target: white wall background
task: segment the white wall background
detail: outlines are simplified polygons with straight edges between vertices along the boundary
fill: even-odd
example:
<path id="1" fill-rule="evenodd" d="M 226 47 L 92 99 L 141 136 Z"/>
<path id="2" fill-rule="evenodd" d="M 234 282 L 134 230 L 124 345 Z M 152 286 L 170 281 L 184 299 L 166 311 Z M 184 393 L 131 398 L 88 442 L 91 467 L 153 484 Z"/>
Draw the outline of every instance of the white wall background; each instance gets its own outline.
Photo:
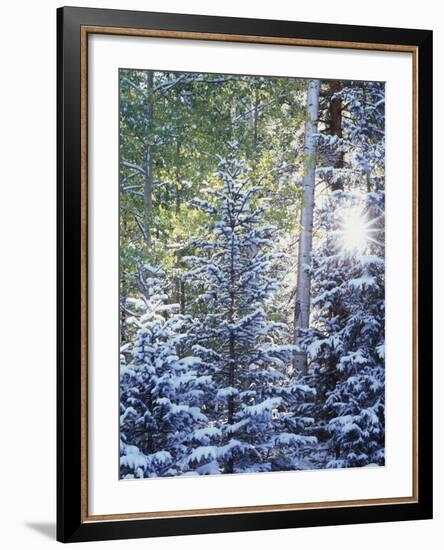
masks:
<path id="1" fill-rule="evenodd" d="M 55 51 L 56 7 L 62 4 L 53 0 L 42 2 L 23 0 L 2 5 L 0 111 L 1 190 L 0 195 L 0 233 L 1 253 L 0 288 L 1 382 L 0 405 L 2 420 L 0 462 L 0 542 L 7 549 L 29 548 L 40 550 L 55 545 L 55 286 L 55 206 L 56 96 Z M 305 3 L 295 0 L 277 0 L 261 3 L 257 0 L 226 0 L 212 4 L 203 0 L 115 0 L 86 2 L 75 0 L 74 5 L 85 6 L 208 14 L 216 15 L 433 29 L 435 33 L 435 145 L 436 168 L 444 144 L 440 130 L 444 122 L 442 102 L 438 101 L 444 88 L 443 52 L 444 24 L 439 2 L 432 0 L 393 2 L 373 0 L 364 3 L 353 0 L 320 0 Z M 408 550 L 420 547 L 438 548 L 444 533 L 443 477 L 441 465 L 444 457 L 443 429 L 444 405 L 439 391 L 444 380 L 437 350 L 435 357 L 435 518 L 431 521 L 331 527 L 235 534 L 207 535 L 161 539 L 95 543 L 97 547 L 139 548 L 200 550 L 210 545 L 216 550 L 227 547 L 280 548 L 377 549 L 395 546 Z M 443 186 L 435 185 L 435 337 L 437 342 L 443 328 L 439 313 L 444 307 L 443 295 L 438 282 L 444 277 L 443 255 L 438 255 L 439 239 L 444 233 L 444 216 L 438 216 L 438 209 L 444 198 Z"/>

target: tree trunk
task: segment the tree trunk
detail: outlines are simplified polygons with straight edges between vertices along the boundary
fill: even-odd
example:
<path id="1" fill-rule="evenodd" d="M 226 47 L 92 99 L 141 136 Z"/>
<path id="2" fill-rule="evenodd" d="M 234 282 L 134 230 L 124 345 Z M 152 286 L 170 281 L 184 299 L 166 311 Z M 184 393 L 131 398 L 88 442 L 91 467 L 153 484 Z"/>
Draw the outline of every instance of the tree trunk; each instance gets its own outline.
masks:
<path id="1" fill-rule="evenodd" d="M 176 172 L 175 199 L 175 211 L 176 215 L 180 214 L 182 202 L 181 192 L 182 184 L 180 172 L 179 168 L 181 159 L 181 142 L 177 139 L 176 146 Z M 181 314 L 185 314 L 185 283 L 178 274 L 175 278 L 175 283 L 177 302 L 179 305 Z M 179 250 L 175 252 L 175 266 L 178 271 L 179 269 L 183 252 Z"/>
<path id="2" fill-rule="evenodd" d="M 340 81 L 336 80 L 332 80 L 330 83 L 330 92 L 331 96 L 329 109 L 330 113 L 330 134 L 342 138 L 342 101 L 340 97 L 335 97 L 342 89 L 342 85 Z M 339 178 L 333 182 L 331 187 L 332 191 L 343 190 L 343 181 Z M 335 161 L 334 168 L 343 168 L 344 164 L 344 156 L 341 151 Z"/>
<path id="3" fill-rule="evenodd" d="M 186 304 L 186 292 L 185 283 L 182 279 L 180 282 L 180 298 L 179 302 L 180 308 L 180 313 L 184 315 L 185 314 Z"/>
<path id="4" fill-rule="evenodd" d="M 145 159 L 144 199 L 144 219 L 145 239 L 146 245 L 149 249 L 152 243 L 151 234 L 152 195 L 153 189 L 153 147 L 152 143 L 153 117 L 154 108 L 153 99 L 153 71 L 148 70 L 146 73 L 147 97 L 146 111 L 147 121 L 146 127 L 147 131 L 147 141 Z"/>
<path id="5" fill-rule="evenodd" d="M 127 313 L 125 307 L 126 302 L 127 298 L 126 292 L 122 288 L 122 284 L 121 282 L 120 301 L 120 346 L 124 345 L 127 341 L 127 323 L 126 325 L 127 317 Z"/>
<path id="6" fill-rule="evenodd" d="M 294 333 L 293 342 L 295 346 L 300 344 L 301 330 L 309 327 L 310 303 L 310 275 L 305 268 L 311 264 L 313 218 L 317 140 L 316 136 L 318 123 L 319 109 L 319 100 L 320 80 L 310 80 L 307 93 L 307 113 L 305 126 L 304 149 L 304 176 L 303 180 L 304 202 L 300 217 L 301 231 L 299 239 L 297 283 L 294 310 Z M 305 354 L 295 353 L 293 359 L 293 368 L 304 376 L 307 372 L 307 362 Z"/>
<path id="7" fill-rule="evenodd" d="M 234 322 L 235 304 L 235 284 L 236 278 L 233 253 L 232 251 L 230 261 L 230 284 L 229 299 L 228 320 L 231 326 Z M 228 349 L 229 362 L 228 373 L 228 384 L 232 389 L 235 385 L 235 366 L 236 362 L 235 345 L 235 340 L 233 332 L 231 331 L 229 336 Z M 228 408 L 227 412 L 228 414 L 227 419 L 228 425 L 232 425 L 234 422 L 235 408 L 234 396 L 230 395 L 228 398 Z M 231 457 L 227 462 L 225 473 L 234 473 L 234 461 Z"/>
<path id="8" fill-rule="evenodd" d="M 257 149 L 258 137 L 258 124 L 259 110 L 258 112 L 259 104 L 259 96 L 258 89 L 259 88 L 255 87 L 254 111 L 253 136 L 253 145 L 254 151 L 255 153 Z"/>

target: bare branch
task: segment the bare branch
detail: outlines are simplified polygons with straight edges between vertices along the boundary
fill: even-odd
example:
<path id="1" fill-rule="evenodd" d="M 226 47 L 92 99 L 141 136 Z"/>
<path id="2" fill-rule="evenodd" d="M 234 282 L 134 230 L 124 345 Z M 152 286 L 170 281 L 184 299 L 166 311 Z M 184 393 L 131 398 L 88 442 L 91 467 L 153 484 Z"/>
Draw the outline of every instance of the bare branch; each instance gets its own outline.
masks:
<path id="1" fill-rule="evenodd" d="M 128 78 L 126 77 L 122 77 L 122 81 L 125 81 L 129 85 L 135 90 L 142 95 L 145 99 L 147 98 L 147 94 L 136 84 Z"/>
<path id="2" fill-rule="evenodd" d="M 178 78 L 172 81 L 165 82 L 160 84 L 154 88 L 154 92 L 161 91 L 159 92 L 164 92 L 168 91 L 177 85 L 181 83 L 187 84 L 190 83 L 199 83 L 218 84 L 222 84 L 235 79 L 232 77 L 224 77 L 209 79 L 202 78 L 197 75 L 192 74 L 192 75 L 183 74 Z"/>
<path id="3" fill-rule="evenodd" d="M 138 226 L 140 231 L 141 231 L 143 239 L 146 240 L 146 234 L 144 229 L 142 225 L 138 219 L 136 215 L 134 218 Z"/>
<path id="4" fill-rule="evenodd" d="M 188 78 L 186 74 L 182 74 L 180 77 L 172 81 L 168 81 L 160 84 L 155 87 L 154 87 L 153 91 L 155 92 L 160 91 L 164 92 L 167 91 L 181 82 Z"/>
<path id="5" fill-rule="evenodd" d="M 121 160 L 121 164 L 126 167 L 128 168 L 132 168 L 132 169 L 137 171 L 141 174 L 145 175 L 145 170 L 140 166 L 133 163 L 129 162 L 125 160 Z"/>
<path id="6" fill-rule="evenodd" d="M 122 178 L 122 185 L 124 185 L 132 179 L 137 176 L 140 176 L 140 174 L 138 171 L 134 171 L 134 172 Z M 141 185 L 137 186 L 140 187 L 140 186 Z"/>
<path id="7" fill-rule="evenodd" d="M 140 185 L 133 185 L 129 186 L 123 187 L 123 190 L 125 191 L 138 190 L 139 190 L 143 187 Z"/>

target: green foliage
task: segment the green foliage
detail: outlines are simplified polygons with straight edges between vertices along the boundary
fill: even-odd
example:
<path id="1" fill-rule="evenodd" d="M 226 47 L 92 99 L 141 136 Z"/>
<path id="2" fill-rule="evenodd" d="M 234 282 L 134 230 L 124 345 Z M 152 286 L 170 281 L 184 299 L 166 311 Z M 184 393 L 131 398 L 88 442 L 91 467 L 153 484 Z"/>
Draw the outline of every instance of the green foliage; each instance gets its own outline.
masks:
<path id="1" fill-rule="evenodd" d="M 229 142 L 236 142 L 239 158 L 247 160 L 252 169 L 251 182 L 264 188 L 272 204 L 265 215 L 267 221 L 282 231 L 297 231 L 301 189 L 295 182 L 295 174 L 299 168 L 296 151 L 300 146 L 298 135 L 304 120 L 305 81 L 296 79 L 154 71 L 152 75 L 152 90 L 149 89 L 148 71 L 125 69 L 120 71 L 120 210 L 121 292 L 134 295 L 141 291 L 136 284 L 138 264 L 157 262 L 162 265 L 173 285 L 180 269 L 180 257 L 189 252 L 191 236 L 200 236 L 207 222 L 204 214 L 189 206 L 200 195 L 202 184 L 217 186 L 219 181 L 213 176 L 220 158 L 226 156 Z M 152 155 L 152 206 L 149 217 L 150 246 L 145 243 L 147 229 L 144 225 L 144 193 L 148 153 Z"/>

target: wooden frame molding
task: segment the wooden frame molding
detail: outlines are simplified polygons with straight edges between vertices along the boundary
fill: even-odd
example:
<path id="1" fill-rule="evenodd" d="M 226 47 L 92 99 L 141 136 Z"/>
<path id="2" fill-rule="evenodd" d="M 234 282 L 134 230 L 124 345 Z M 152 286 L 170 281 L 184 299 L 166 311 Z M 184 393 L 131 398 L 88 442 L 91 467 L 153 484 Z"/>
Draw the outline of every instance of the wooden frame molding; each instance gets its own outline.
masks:
<path id="1" fill-rule="evenodd" d="M 230 42 L 295 46 L 350 49 L 406 52 L 414 54 L 418 47 L 406 45 L 380 44 L 365 42 L 355 42 L 328 40 L 320 40 L 293 38 L 281 38 L 270 36 L 262 36 L 196 32 L 166 31 L 150 29 L 129 28 L 86 26 L 82 26 L 81 33 L 90 34 L 95 34 L 129 36 L 178 39 L 198 40 Z"/>

